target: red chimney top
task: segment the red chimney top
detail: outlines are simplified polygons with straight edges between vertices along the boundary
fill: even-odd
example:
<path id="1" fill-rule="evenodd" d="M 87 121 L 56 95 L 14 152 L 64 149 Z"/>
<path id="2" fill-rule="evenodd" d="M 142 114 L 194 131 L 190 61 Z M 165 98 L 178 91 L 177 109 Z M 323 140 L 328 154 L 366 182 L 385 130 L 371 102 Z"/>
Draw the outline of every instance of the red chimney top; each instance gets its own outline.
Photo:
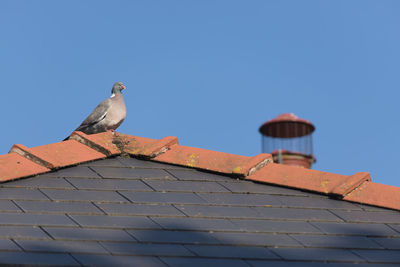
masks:
<path id="1" fill-rule="evenodd" d="M 268 121 L 259 128 L 260 133 L 263 135 L 263 152 L 272 154 L 275 162 L 290 165 L 292 165 L 310 168 L 315 159 L 312 152 L 312 134 L 315 129 L 314 125 L 309 121 L 298 117 L 292 113 L 284 113 Z"/>

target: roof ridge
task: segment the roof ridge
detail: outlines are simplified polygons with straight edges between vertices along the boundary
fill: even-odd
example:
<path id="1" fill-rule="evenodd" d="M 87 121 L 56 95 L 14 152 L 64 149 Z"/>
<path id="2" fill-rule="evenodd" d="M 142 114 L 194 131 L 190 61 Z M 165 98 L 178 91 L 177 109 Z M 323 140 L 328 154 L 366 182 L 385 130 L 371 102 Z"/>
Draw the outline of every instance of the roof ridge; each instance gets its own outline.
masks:
<path id="1" fill-rule="evenodd" d="M 72 133 L 69 140 L 31 148 L 21 145 L 14 145 L 8 154 L 0 156 L 0 182 L 4 182 L 49 172 L 61 168 L 118 155 L 130 155 L 155 161 L 226 174 L 248 180 L 298 189 L 311 191 L 353 202 L 400 210 L 400 187 L 391 186 L 372 182 L 368 172 L 360 172 L 349 176 L 273 163 L 271 154 L 262 153 L 252 157 L 238 155 L 198 148 L 179 145 L 178 138 L 169 136 L 159 139 L 153 139 L 129 135 L 111 131 L 97 134 L 87 135 L 82 132 L 77 131 Z"/>

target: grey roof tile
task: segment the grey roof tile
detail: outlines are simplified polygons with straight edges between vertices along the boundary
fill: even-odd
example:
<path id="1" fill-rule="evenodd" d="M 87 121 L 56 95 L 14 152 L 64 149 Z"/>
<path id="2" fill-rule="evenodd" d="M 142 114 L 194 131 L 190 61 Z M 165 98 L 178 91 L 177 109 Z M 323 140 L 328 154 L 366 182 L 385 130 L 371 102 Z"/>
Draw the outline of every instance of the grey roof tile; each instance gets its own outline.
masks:
<path id="1" fill-rule="evenodd" d="M 129 266 L 135 266 L 158 267 L 166 267 L 166 265 L 159 260 L 159 259 L 155 257 L 137 256 L 122 256 L 100 255 L 78 254 L 72 254 L 73 257 L 79 261 L 82 265 L 87 266 L 103 266 L 108 267 L 112 266 L 115 267 L 120 266 L 124 267 Z"/>
<path id="2" fill-rule="evenodd" d="M 151 215 L 155 216 L 159 215 L 168 216 L 184 216 L 184 214 L 182 213 L 172 205 L 157 205 L 141 204 L 119 203 L 108 204 L 106 203 L 98 204 L 98 206 L 108 214 L 131 215 L 144 215 L 151 216 Z"/>
<path id="3" fill-rule="evenodd" d="M 310 196 L 310 193 L 303 192 L 298 190 L 296 190 L 280 187 L 263 184 L 263 185 L 249 181 L 241 181 L 243 182 L 235 181 L 231 181 L 227 182 L 218 182 L 232 192 L 235 193 L 250 193 L 267 194 L 297 196 Z"/>
<path id="4" fill-rule="evenodd" d="M 400 236 L 400 234 L 384 224 L 360 223 L 343 223 L 321 222 L 312 222 L 312 224 L 325 233 L 330 234 L 353 235 L 376 236 Z"/>
<path id="5" fill-rule="evenodd" d="M 176 208 L 180 210 L 185 214 L 192 217 L 204 217 L 227 218 L 257 218 L 261 216 L 254 210 L 250 208 L 246 207 L 219 206 L 197 206 L 199 205 L 193 206 L 186 205 L 184 206 L 180 205 L 176 205 Z"/>
<path id="6" fill-rule="evenodd" d="M 165 169 L 172 170 L 177 169 L 188 170 L 188 168 L 169 164 L 164 164 L 162 163 L 145 160 L 141 160 L 134 158 L 122 157 L 118 157 L 117 159 L 126 166 L 136 168 L 144 168 L 161 169 Z"/>
<path id="7" fill-rule="evenodd" d="M 275 196 L 277 200 L 281 202 L 283 207 L 292 207 L 305 208 L 334 209 L 357 210 L 362 210 L 361 207 L 349 202 L 333 199 L 326 197 L 325 198 L 319 197 L 311 197 L 289 196 Z"/>
<path id="8" fill-rule="evenodd" d="M 86 201 L 109 202 L 115 202 L 128 201 L 116 192 L 112 191 L 104 191 L 82 190 L 61 190 L 43 189 L 42 192 L 46 194 L 50 199 L 60 201 Z"/>
<path id="9" fill-rule="evenodd" d="M 1 213 L 0 220 L 0 225 L 27 225 L 36 226 L 40 225 L 55 226 L 78 226 L 65 215 L 57 214 L 41 214 L 19 213 Z"/>
<path id="10" fill-rule="evenodd" d="M 384 248 L 377 243 L 370 239 L 366 237 L 354 236 L 318 235 L 297 235 L 291 234 L 290 236 L 294 238 L 305 246 L 308 247 L 333 248 L 339 248 L 372 249 L 381 249 Z"/>
<path id="11" fill-rule="evenodd" d="M 237 231 L 241 230 L 241 227 L 237 226 L 230 221 L 226 219 L 194 218 L 190 218 L 186 217 L 182 218 L 178 218 L 152 217 L 152 220 L 161 225 L 164 229 L 175 230 L 191 230 L 224 231 Z"/>
<path id="12" fill-rule="evenodd" d="M 150 185 L 153 188 L 158 191 L 167 191 L 190 192 L 230 192 L 219 184 L 215 182 L 202 182 L 184 181 L 180 181 L 152 180 L 146 181 L 146 184 Z"/>
<path id="13" fill-rule="evenodd" d="M 84 227 L 90 227 L 113 228 L 136 229 L 159 229 L 162 228 L 147 217 L 127 216 L 112 216 L 106 215 L 102 216 L 92 215 L 71 215 L 70 217 L 80 225 Z"/>
<path id="14" fill-rule="evenodd" d="M 103 214 L 103 212 L 91 203 L 65 202 L 43 201 L 16 201 L 17 205 L 22 208 L 26 212 L 32 212 L 55 213 L 69 213 L 71 214 L 76 213 L 99 214 Z"/>
<path id="15" fill-rule="evenodd" d="M 194 256 L 194 254 L 187 249 L 182 245 L 170 244 L 154 244 L 132 243 L 108 242 L 101 242 L 102 246 L 106 248 L 110 253 L 117 255 L 142 255 L 165 256 Z"/>
<path id="16" fill-rule="evenodd" d="M 248 265 L 245 261 L 238 259 L 226 259 L 204 258 L 188 258 L 166 257 L 162 257 L 161 260 L 163 261 L 171 267 L 188 267 L 186 266 L 195 267 L 213 266 L 224 267 L 248 267 L 251 265 Z"/>
<path id="17" fill-rule="evenodd" d="M 139 180 L 114 179 L 102 179 L 70 178 L 66 179 L 78 189 L 101 190 L 121 190 L 142 191 L 153 191 L 152 189 Z"/>
<path id="18" fill-rule="evenodd" d="M 192 244 L 217 244 L 220 242 L 212 236 L 214 235 L 207 232 L 182 231 L 159 230 L 127 230 L 130 234 L 134 236 L 138 240 L 143 242 L 166 243 L 171 243 Z"/>
<path id="19" fill-rule="evenodd" d="M 279 257 L 274 254 L 267 249 L 263 247 L 238 246 L 215 246 L 193 245 L 186 245 L 186 249 L 187 248 L 195 253 L 200 256 L 205 257 L 228 258 L 239 258 L 262 259 L 279 259 Z"/>
<path id="20" fill-rule="evenodd" d="M 21 209 L 16 206 L 11 200 L 0 200 L 0 211 L 4 212 L 21 212 Z"/>
<path id="21" fill-rule="evenodd" d="M 27 179 L 23 179 L 12 182 L 6 183 L 5 183 L 0 187 L 7 187 L 26 188 L 46 188 L 67 189 L 73 189 L 73 186 L 70 184 L 63 178 L 48 177 L 36 176 L 38 177 Z"/>
<path id="22" fill-rule="evenodd" d="M 110 178 L 133 179 L 139 179 L 143 178 L 148 179 L 175 179 L 169 173 L 164 170 L 160 169 L 142 169 L 124 168 L 102 167 L 96 166 L 98 167 L 90 167 L 95 171 L 104 178 Z"/>
<path id="23" fill-rule="evenodd" d="M 64 254 L 56 253 L 58 254 L 39 253 L 15 252 L 0 252 L 0 264 L 3 265 L 13 266 L 14 265 L 22 265 L 35 266 L 39 265 L 50 266 L 81 266 L 77 261 L 68 254 Z"/>
<path id="24" fill-rule="evenodd" d="M 57 171 L 44 174 L 40 175 L 40 177 L 67 177 L 65 178 L 72 177 L 91 178 L 99 178 L 100 176 L 94 172 L 91 168 L 82 166 L 74 166 L 76 167 L 71 167 L 62 169 Z"/>
<path id="25" fill-rule="evenodd" d="M 187 169 L 182 169 L 178 170 L 169 170 L 169 171 L 172 175 L 180 180 L 197 181 L 235 181 L 235 179 L 226 176 L 209 173 L 195 170 Z"/>
<path id="26" fill-rule="evenodd" d="M 4 238 L 23 239 L 49 239 L 50 237 L 43 231 L 38 227 L 32 226 L 14 226 L 16 225 L 8 226 L 2 225 L 0 228 L 0 238 Z"/>
<path id="27" fill-rule="evenodd" d="M 369 262 L 392 263 L 400 263 L 400 252 L 397 250 L 353 250 L 354 253 L 365 259 Z"/>
<path id="28" fill-rule="evenodd" d="M 17 200 L 17 199 L 24 200 L 48 200 L 48 198 L 42 193 L 37 189 L 14 188 L 13 188 L 0 188 L 0 199 L 4 199 Z"/>
<path id="29" fill-rule="evenodd" d="M 336 214 L 338 216 L 348 222 L 364 222 L 387 223 L 400 223 L 400 212 L 394 212 L 390 211 L 384 212 L 379 212 L 357 211 L 348 211 L 336 210 L 332 210 L 332 213 Z"/>
<path id="30" fill-rule="evenodd" d="M 17 240 L 18 245 L 22 247 L 25 251 L 34 252 L 49 252 L 78 253 L 92 253 L 105 254 L 109 254 L 107 250 L 104 249 L 101 245 L 96 242 L 88 241 L 83 242 L 81 241 L 67 241 L 45 240 Z"/>
<path id="31" fill-rule="evenodd" d="M 51 235 L 55 239 L 69 240 L 96 241 L 134 241 L 134 238 L 122 230 L 110 229 L 95 229 L 73 228 L 62 228 L 44 227 L 45 231 Z"/>
<path id="32" fill-rule="evenodd" d="M 381 265 L 370 264 L 366 263 L 356 263 L 358 264 L 339 262 L 341 263 L 324 262 L 318 261 L 320 262 L 302 261 L 291 261 L 289 262 L 285 260 L 277 261 L 249 260 L 245 260 L 253 267 L 263 267 L 268 266 L 278 267 L 282 266 L 299 267 L 381 267 Z M 385 267 L 389 267 L 386 264 Z"/>
<path id="33" fill-rule="evenodd" d="M 250 232 L 260 232 L 281 233 L 320 233 L 322 232 L 308 222 L 294 221 L 280 221 L 262 220 L 234 219 L 229 220 L 234 224 L 240 227 L 243 231 Z"/>
<path id="34" fill-rule="evenodd" d="M 281 202 L 277 198 L 276 196 L 260 194 L 246 194 L 234 193 L 236 194 L 230 193 L 200 193 L 199 196 L 204 199 L 210 204 L 227 205 L 253 206 L 282 206 Z"/>
<path id="35" fill-rule="evenodd" d="M 392 228 L 399 233 L 400 233 L 400 224 L 389 224 L 391 228 Z"/>
<path id="36" fill-rule="evenodd" d="M 211 235 L 215 238 L 218 239 L 221 244 L 234 245 L 246 245 L 269 246 L 289 246 L 294 247 L 292 246 L 302 247 L 302 245 L 294 239 L 285 234 L 279 234 L 257 233 L 244 233 L 238 232 L 240 233 L 224 232 L 216 232 Z"/>
<path id="37" fill-rule="evenodd" d="M 204 204 L 207 202 L 194 193 L 172 192 L 125 192 L 121 191 L 120 193 L 129 199 L 130 201 L 138 203 L 165 203 L 186 204 Z"/>
<path id="38" fill-rule="evenodd" d="M 258 207 L 252 208 L 257 211 L 261 215 L 258 217 L 262 218 L 273 219 L 296 220 L 319 221 L 342 221 L 341 219 L 333 214 L 326 210 L 301 209 L 289 208 L 280 208 Z"/>
<path id="39" fill-rule="evenodd" d="M 271 250 L 286 260 L 307 260 L 311 261 L 315 260 L 324 261 L 351 261 L 360 262 L 365 261 L 353 253 L 349 250 L 341 249 L 335 249 L 313 248 L 271 248 Z"/>
<path id="40" fill-rule="evenodd" d="M 116 158 L 109 158 L 106 160 L 97 160 L 81 164 L 79 165 L 82 166 L 90 166 L 88 167 L 95 166 L 112 167 L 125 167 L 125 165 L 120 161 L 118 157 Z"/>
<path id="41" fill-rule="evenodd" d="M 21 250 L 12 240 L 6 239 L 0 239 L 0 250 L 15 251 L 21 251 Z"/>
<path id="42" fill-rule="evenodd" d="M 383 247 L 389 249 L 396 249 L 400 250 L 400 238 L 372 238 L 370 239 L 376 242 Z M 399 252 L 400 254 L 400 251 Z"/>

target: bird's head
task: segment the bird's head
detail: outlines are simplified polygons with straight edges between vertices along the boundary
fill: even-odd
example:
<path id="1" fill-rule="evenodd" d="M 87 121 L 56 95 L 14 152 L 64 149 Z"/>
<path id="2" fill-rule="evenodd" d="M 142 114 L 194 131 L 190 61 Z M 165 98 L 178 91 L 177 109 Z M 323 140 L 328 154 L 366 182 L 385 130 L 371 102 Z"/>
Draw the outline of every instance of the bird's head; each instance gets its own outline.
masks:
<path id="1" fill-rule="evenodd" d="M 114 94 L 118 92 L 120 92 L 124 89 L 126 89 L 126 88 L 123 84 L 122 82 L 117 82 L 113 85 L 112 90 L 112 94 Z"/>

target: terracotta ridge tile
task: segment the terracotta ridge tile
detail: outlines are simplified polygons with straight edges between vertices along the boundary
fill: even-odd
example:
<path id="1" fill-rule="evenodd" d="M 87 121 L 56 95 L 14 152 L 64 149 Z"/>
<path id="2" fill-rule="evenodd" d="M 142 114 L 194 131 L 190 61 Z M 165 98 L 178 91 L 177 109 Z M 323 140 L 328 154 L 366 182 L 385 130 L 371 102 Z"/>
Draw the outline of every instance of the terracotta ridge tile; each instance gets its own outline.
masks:
<path id="1" fill-rule="evenodd" d="M 33 161 L 38 164 L 50 169 L 60 168 L 81 163 L 98 159 L 107 158 L 104 154 L 98 152 L 74 140 L 66 140 L 68 141 L 59 142 L 35 147 L 29 148 L 23 145 L 15 145 L 11 148 L 10 152 L 15 152 L 28 159 Z"/>
<path id="2" fill-rule="evenodd" d="M 184 166 L 189 167 L 222 173 L 231 174 L 238 176 L 244 177 L 256 171 L 272 161 L 272 156 L 269 154 L 260 154 L 254 157 L 250 157 L 232 154 L 221 152 L 198 148 L 179 145 L 176 144 L 170 147 L 168 151 L 160 155 L 156 156 L 153 160 L 161 162 Z"/>
<path id="3" fill-rule="evenodd" d="M 354 190 L 362 184 L 367 181 L 371 181 L 370 173 L 366 172 L 359 172 L 357 173 L 352 175 L 341 181 L 337 186 L 332 189 L 330 193 L 337 195 L 339 195 L 343 197 L 348 194 Z"/>
<path id="4" fill-rule="evenodd" d="M 172 146 L 179 143 L 177 137 L 168 136 L 161 139 L 153 139 L 123 134 L 113 131 L 109 131 L 101 133 L 88 135 L 81 132 L 77 131 L 72 133 L 70 139 L 75 140 L 91 148 L 108 156 L 123 154 L 130 154 L 147 158 L 151 158 L 161 154 L 168 150 Z"/>
<path id="5" fill-rule="evenodd" d="M 0 182 L 4 182 L 21 178 L 28 177 L 34 175 L 45 173 L 51 170 L 38 164 L 14 152 L 8 153 L 10 154 L 0 155 Z"/>
<path id="6" fill-rule="evenodd" d="M 400 210 L 400 187 L 393 186 L 372 182 L 367 180 L 354 190 L 348 194 L 343 198 L 344 200 L 358 203 L 365 204 L 387 208 L 398 210 Z"/>
<path id="7" fill-rule="evenodd" d="M 21 144 L 14 144 L 10 150 L 9 153 L 16 153 L 25 158 L 36 163 L 37 164 L 45 167 L 49 169 L 53 169 L 54 167 L 54 165 L 39 157 L 29 152 L 29 148 Z"/>

